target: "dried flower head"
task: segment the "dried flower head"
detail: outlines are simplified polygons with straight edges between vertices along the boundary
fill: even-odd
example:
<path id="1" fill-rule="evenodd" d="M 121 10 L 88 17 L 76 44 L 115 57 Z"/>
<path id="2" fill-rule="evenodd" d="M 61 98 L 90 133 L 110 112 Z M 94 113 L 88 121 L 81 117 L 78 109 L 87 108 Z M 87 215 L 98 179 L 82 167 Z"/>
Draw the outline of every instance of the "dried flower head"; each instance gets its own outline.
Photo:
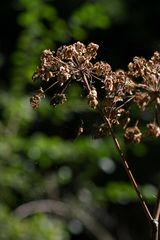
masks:
<path id="1" fill-rule="evenodd" d="M 86 55 L 89 60 L 96 57 L 98 48 L 99 48 L 99 45 L 96 44 L 91 42 L 92 43 L 89 43 L 86 49 L 87 50 L 87 54 Z"/>
<path id="2" fill-rule="evenodd" d="M 101 61 L 100 62 L 96 62 L 93 67 L 93 69 L 94 73 L 98 76 L 102 76 L 105 77 L 111 70 L 111 66 L 107 63 L 105 63 Z"/>
<path id="3" fill-rule="evenodd" d="M 133 60 L 133 64 L 132 61 L 130 64 L 129 62 L 128 69 L 129 69 L 128 74 L 137 78 L 137 77 L 142 76 L 145 74 L 146 63 L 147 63 L 146 59 L 141 57 L 134 57 Z"/>
<path id="4" fill-rule="evenodd" d="M 36 92 L 36 94 L 30 98 L 30 102 L 33 109 L 35 109 L 39 107 L 39 104 L 42 98 L 46 96 L 45 95 L 43 89 L 40 87 Z"/>
<path id="5" fill-rule="evenodd" d="M 142 111 L 144 111 L 146 107 L 149 103 L 151 99 L 151 98 L 147 92 L 136 92 L 135 95 L 134 100 L 138 106 Z"/>
<path id="6" fill-rule="evenodd" d="M 97 96 L 97 92 L 95 88 L 93 87 L 92 87 L 88 95 L 87 96 L 89 106 L 94 109 L 97 107 L 98 103 Z"/>
<path id="7" fill-rule="evenodd" d="M 147 132 L 149 136 L 152 136 L 157 138 L 160 137 L 160 127 L 158 126 L 156 126 L 158 125 L 154 122 L 147 124 L 147 129 L 148 131 Z"/>
<path id="8" fill-rule="evenodd" d="M 41 87 L 30 100 L 31 104 L 34 109 L 39 107 L 39 103 L 49 89 L 53 91 L 53 96 L 49 103 L 53 106 L 66 102 L 67 100 L 65 93 L 66 89 L 74 82 L 80 82 L 85 90 L 87 102 L 90 107 L 101 112 L 102 116 L 108 119 L 112 128 L 117 125 L 120 125 L 125 131 L 125 139 L 129 142 L 140 143 L 142 134 L 138 127 L 128 128 L 128 124 L 132 118 L 132 106 L 135 102 L 141 111 L 143 111 L 151 107 L 155 112 L 155 116 L 159 116 L 158 112 L 160 108 L 160 52 L 155 52 L 151 59 L 147 60 L 142 57 L 134 57 L 132 62 L 129 63 L 128 67 L 128 71 L 118 70 L 114 72 L 109 64 L 102 61 L 97 61 L 95 60 L 99 46 L 92 42 L 87 45 L 85 45 L 79 41 L 73 44 L 61 46 L 55 53 L 49 49 L 43 51 L 40 60 L 40 64 L 33 75 L 33 81 L 38 80 L 47 81 L 49 86 L 43 91 Z M 150 135 L 159 136 L 159 129 L 158 120 L 153 123 L 147 124 L 146 126 Z M 97 131 L 97 135 L 103 135 L 104 130 L 101 126 Z M 59 91 L 54 91 L 54 86 L 58 84 Z M 104 98 L 101 94 L 101 90 L 96 86 L 101 86 Z"/>
<path id="9" fill-rule="evenodd" d="M 141 131 L 140 130 L 137 126 L 133 127 L 130 127 L 126 128 L 125 132 L 124 137 L 126 141 L 126 142 L 131 143 L 140 143 L 142 135 Z"/>

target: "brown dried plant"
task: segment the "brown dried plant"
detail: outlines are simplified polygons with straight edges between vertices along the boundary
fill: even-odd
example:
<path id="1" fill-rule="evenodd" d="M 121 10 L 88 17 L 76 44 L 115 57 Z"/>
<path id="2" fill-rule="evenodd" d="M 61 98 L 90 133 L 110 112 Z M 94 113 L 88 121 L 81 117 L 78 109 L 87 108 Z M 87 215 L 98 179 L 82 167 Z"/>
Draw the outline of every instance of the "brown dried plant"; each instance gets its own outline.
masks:
<path id="1" fill-rule="evenodd" d="M 156 138 L 160 137 L 160 56 L 160 52 L 155 52 L 149 61 L 142 57 L 134 57 L 132 62 L 128 64 L 128 70 L 126 71 L 121 70 L 113 71 L 111 67 L 108 63 L 101 61 L 94 61 L 97 55 L 98 45 L 91 42 L 86 46 L 80 42 L 73 43 L 75 44 L 60 47 L 55 53 L 50 50 L 44 50 L 40 59 L 41 62 L 33 76 L 33 81 L 42 80 L 50 83 L 46 89 L 39 88 L 35 94 L 30 100 L 31 104 L 34 109 L 38 108 L 41 100 L 46 94 L 49 89 L 53 89 L 56 84 L 60 86 L 61 91 L 54 93 L 50 101 L 50 105 L 54 107 L 67 101 L 67 98 L 65 94 L 66 90 L 72 82 L 80 82 L 87 93 L 86 98 L 89 106 L 100 113 L 104 121 L 100 126 L 96 125 L 93 132 L 93 137 L 105 137 L 109 132 L 119 153 L 123 164 L 140 201 L 146 215 L 151 225 L 153 232 L 152 240 L 158 240 L 158 226 L 160 211 L 160 196 L 157 197 L 156 215 L 152 215 L 144 200 L 137 183 L 130 169 L 116 137 L 115 138 L 114 129 L 117 126 L 121 126 L 124 131 L 124 138 L 126 142 L 140 143 L 143 137 L 151 136 Z M 135 120 L 132 116 L 131 111 L 136 105 L 140 112 L 151 110 L 154 113 L 151 121 L 146 123 L 146 129 L 142 134 L 140 118 Z M 97 82 L 99 82 L 105 92 L 103 100 L 101 98 L 101 92 L 97 90 Z"/>

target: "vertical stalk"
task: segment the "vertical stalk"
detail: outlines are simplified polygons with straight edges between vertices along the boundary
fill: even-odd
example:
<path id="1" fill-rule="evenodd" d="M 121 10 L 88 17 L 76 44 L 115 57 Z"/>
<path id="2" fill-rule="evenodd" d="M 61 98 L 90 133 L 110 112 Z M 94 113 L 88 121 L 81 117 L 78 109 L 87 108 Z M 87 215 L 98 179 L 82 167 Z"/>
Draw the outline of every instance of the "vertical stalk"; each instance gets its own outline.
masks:
<path id="1" fill-rule="evenodd" d="M 151 240 L 159 240 L 159 226 L 160 208 L 160 189 L 159 189 L 157 198 L 156 209 L 154 217 L 152 217 L 152 216 L 141 193 L 138 185 L 131 171 L 119 144 L 119 143 L 113 132 L 109 119 L 104 116 L 103 116 L 106 123 L 109 128 L 112 138 L 119 154 L 126 172 L 134 188 L 140 202 L 146 216 L 149 221 L 151 228 L 152 233 L 151 238 Z"/>
<path id="2" fill-rule="evenodd" d="M 154 218 L 156 221 L 159 221 L 160 213 L 160 186 L 158 192 L 157 197 L 157 201 L 155 209 L 155 213 Z"/>
<path id="3" fill-rule="evenodd" d="M 153 221 L 151 227 L 152 232 L 151 233 L 151 240 L 158 240 L 158 230 L 159 226 L 158 221 L 154 220 Z"/>
<path id="4" fill-rule="evenodd" d="M 106 123 L 109 128 L 113 141 L 116 147 L 121 159 L 126 172 L 132 184 L 132 185 L 134 188 L 139 200 L 144 211 L 146 216 L 149 221 L 149 222 L 153 222 L 153 218 L 144 200 L 137 183 L 130 169 L 128 164 L 122 151 L 118 141 L 116 137 L 115 136 L 110 123 L 109 119 L 104 116 L 103 116 Z"/>
<path id="5" fill-rule="evenodd" d="M 119 154 L 125 170 L 135 191 L 143 209 L 146 216 L 150 224 L 152 232 L 152 239 L 150 240 L 158 240 L 158 224 L 160 212 L 160 190 L 157 198 L 156 211 L 154 218 L 153 218 L 147 205 L 146 204 L 145 200 L 144 200 L 138 185 L 130 169 L 127 161 L 125 157 L 118 141 L 112 129 L 111 123 L 110 122 L 108 118 L 104 116 L 103 112 L 98 107 L 98 109 L 104 120 L 109 129 L 112 139 L 117 150 Z M 86 87 L 89 93 L 90 89 L 91 91 L 90 86 L 85 75 L 83 75 L 82 78 Z"/>
<path id="6" fill-rule="evenodd" d="M 152 223 L 152 234 L 151 238 L 152 236 L 151 240 L 158 240 L 159 236 L 159 225 L 160 209 L 160 189 L 159 187 L 157 198 L 156 207 L 155 205 L 155 210 L 154 219 Z"/>

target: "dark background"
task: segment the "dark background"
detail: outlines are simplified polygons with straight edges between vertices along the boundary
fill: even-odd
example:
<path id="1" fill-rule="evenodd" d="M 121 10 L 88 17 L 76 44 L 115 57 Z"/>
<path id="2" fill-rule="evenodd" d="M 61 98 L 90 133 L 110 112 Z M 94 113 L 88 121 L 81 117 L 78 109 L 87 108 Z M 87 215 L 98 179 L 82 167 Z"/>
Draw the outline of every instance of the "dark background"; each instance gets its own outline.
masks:
<path id="1" fill-rule="evenodd" d="M 110 138 L 102 140 L 91 140 L 91 125 L 100 120 L 96 113 L 89 110 L 78 86 L 72 86 L 68 94 L 69 101 L 65 104 L 54 109 L 49 106 L 47 99 L 44 100 L 37 111 L 32 110 L 29 103 L 29 99 L 39 84 L 33 84 L 31 78 L 39 62 L 39 58 L 43 49 L 50 49 L 55 50 L 62 45 L 82 41 L 86 44 L 92 42 L 99 44 L 98 58 L 109 63 L 114 70 L 121 68 L 125 69 L 134 56 L 142 56 L 149 59 L 155 50 L 160 50 L 160 33 L 159 29 L 160 15 L 160 1 L 116 0 L 68 1 L 21 0 L 17 1 L 2 1 L 0 9 L 0 27 L 1 31 L 0 44 L 0 79 L 1 83 L 0 94 L 0 190 L 0 239 L 4 240 L 13 239 L 19 240 L 34 239 L 50 240 L 63 239 L 116 239 L 120 240 L 143 239 L 149 239 L 149 225 L 125 173 Z M 125 146 L 121 138 L 122 145 L 134 174 L 141 187 L 150 209 L 153 211 L 158 186 L 160 179 L 159 146 L 159 140 L 148 139 L 138 145 Z M 84 123 L 84 134 L 76 139 L 76 135 L 82 119 Z M 53 201 L 54 209 L 49 209 L 48 200 Z M 26 208 L 29 213 L 25 216 Z M 33 200 L 36 204 L 32 207 Z M 40 201 L 42 205 L 38 208 Z"/>

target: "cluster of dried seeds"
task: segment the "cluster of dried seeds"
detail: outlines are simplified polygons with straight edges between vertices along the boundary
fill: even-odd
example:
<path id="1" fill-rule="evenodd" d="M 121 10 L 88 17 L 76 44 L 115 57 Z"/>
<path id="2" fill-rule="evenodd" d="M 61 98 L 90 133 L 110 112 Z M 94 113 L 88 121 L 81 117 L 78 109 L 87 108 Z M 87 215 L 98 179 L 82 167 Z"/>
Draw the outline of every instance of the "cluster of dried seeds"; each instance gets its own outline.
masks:
<path id="1" fill-rule="evenodd" d="M 159 128 L 157 117 L 160 106 L 160 52 L 155 52 L 153 56 L 150 60 L 140 57 L 134 57 L 132 62 L 128 64 L 128 71 L 118 70 L 114 72 L 109 64 L 101 61 L 94 62 L 95 60 L 99 46 L 94 43 L 90 43 L 86 46 L 80 42 L 73 43 L 75 44 L 60 47 L 55 53 L 50 50 L 44 50 L 40 59 L 40 64 L 33 76 L 33 81 L 40 80 L 49 82 L 50 86 L 44 90 L 41 87 L 30 100 L 31 104 L 34 109 L 38 108 L 41 100 L 49 89 L 53 89 L 56 84 L 60 85 L 61 91 L 54 93 L 51 99 L 50 104 L 55 107 L 58 104 L 62 104 L 67 101 L 65 91 L 69 85 L 69 83 L 80 81 L 87 93 L 86 97 L 88 103 L 91 108 L 96 109 L 101 112 L 102 116 L 108 119 L 112 127 L 117 125 L 121 125 L 125 131 L 124 136 L 126 141 L 129 142 L 139 143 L 142 138 L 142 133 L 139 126 L 135 125 L 129 126 L 131 117 L 131 108 L 136 105 L 140 111 L 145 111 L 152 108 L 156 114 L 153 120 L 146 124 L 148 135 L 158 137 L 160 136 L 160 126 Z M 95 137 L 107 135 L 108 129 L 104 123 L 100 126 L 95 128 Z M 102 93 L 97 88 L 97 82 L 99 81 L 105 93 L 104 98 L 100 101 L 98 97 Z"/>

